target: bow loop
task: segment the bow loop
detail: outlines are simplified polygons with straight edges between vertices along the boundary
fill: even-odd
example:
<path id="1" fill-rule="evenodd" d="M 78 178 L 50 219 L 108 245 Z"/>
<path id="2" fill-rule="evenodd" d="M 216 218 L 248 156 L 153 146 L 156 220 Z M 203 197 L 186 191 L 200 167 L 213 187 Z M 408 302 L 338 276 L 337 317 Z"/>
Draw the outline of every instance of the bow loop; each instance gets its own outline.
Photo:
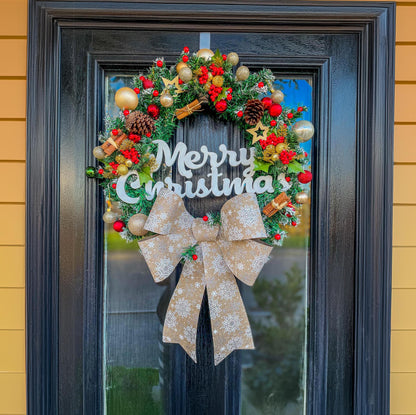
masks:
<path id="1" fill-rule="evenodd" d="M 222 238 L 228 241 L 233 241 L 249 239 L 262 238 L 267 237 L 257 200 L 254 193 L 245 193 L 236 196 L 226 202 L 221 209 L 221 225 L 222 223 L 221 234 Z"/>

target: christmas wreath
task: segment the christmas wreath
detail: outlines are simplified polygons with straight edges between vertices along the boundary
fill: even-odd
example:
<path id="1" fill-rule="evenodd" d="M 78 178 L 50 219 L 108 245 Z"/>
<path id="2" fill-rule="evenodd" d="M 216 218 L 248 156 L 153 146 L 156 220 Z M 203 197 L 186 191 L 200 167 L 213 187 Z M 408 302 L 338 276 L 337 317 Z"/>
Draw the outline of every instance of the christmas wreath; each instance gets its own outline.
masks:
<path id="1" fill-rule="evenodd" d="M 134 78 L 134 89 L 123 87 L 116 92 L 115 101 L 121 111 L 118 117 L 107 120 L 107 131 L 101 136 L 102 144 L 94 148 L 93 153 L 101 164 L 99 168 L 87 167 L 87 176 L 98 178 L 105 190 L 108 207 L 102 218 L 127 240 L 139 239 L 139 246 L 155 282 L 163 281 L 171 275 L 179 261 L 183 260 L 183 270 L 167 310 L 163 330 L 163 342 L 180 344 L 196 363 L 196 340 L 199 311 L 205 290 L 207 290 L 216 365 L 235 349 L 254 349 L 250 326 L 235 278 L 251 286 L 268 258 L 273 245 L 280 245 L 287 234 L 285 226 L 296 226 L 299 222 L 297 207 L 309 199 L 304 186 L 312 180 L 311 172 L 305 169 L 310 162 L 300 143 L 308 140 L 314 135 L 314 127 L 309 121 L 300 120 L 307 107 L 286 108 L 281 105 L 284 97 L 282 91 L 273 89 L 275 79 L 271 71 L 265 68 L 254 74 L 244 65 L 234 69 L 240 59 L 236 53 L 223 54 L 203 48 L 191 56 L 186 46 L 174 67 L 168 68 L 163 58 L 157 58 L 147 73 Z M 180 121 L 203 110 L 212 112 L 223 120 L 233 122 L 241 128 L 247 141 L 247 148 L 241 149 L 238 155 L 221 144 L 218 153 L 210 152 L 206 146 L 201 146 L 201 152 L 189 151 L 184 143 L 178 142 L 173 153 L 168 145 Z M 182 198 L 227 195 L 237 194 L 225 203 L 220 212 L 207 212 L 203 218 L 193 218 L 185 208 Z M 185 182 L 185 192 L 180 184 L 172 182 L 170 167 L 176 162 L 179 175 L 189 179 L 194 171 L 210 160 L 211 174 L 199 179 L 194 190 L 192 181 Z M 218 182 L 218 169 L 227 159 L 230 166 L 244 166 L 243 179 L 223 179 L 222 189 Z M 209 175 L 211 179 L 211 189 L 205 182 Z"/>
<path id="2" fill-rule="evenodd" d="M 248 149 L 254 149 L 254 177 L 272 176 L 272 190 L 257 195 L 258 204 L 263 213 L 263 220 L 267 235 L 262 241 L 271 245 L 281 245 L 287 235 L 286 226 L 297 226 L 300 220 L 296 208 L 309 199 L 303 185 L 310 182 L 312 178 L 311 172 L 306 169 L 310 162 L 308 155 L 298 144 L 310 139 L 314 133 L 314 126 L 308 121 L 301 119 L 307 107 L 287 108 L 281 105 L 285 97 L 281 91 L 273 89 L 275 78 L 272 72 L 266 68 L 252 74 L 247 66 L 240 66 L 234 70 L 240 60 L 235 52 L 225 55 L 205 48 L 191 55 L 189 48 L 185 47 L 179 57 L 176 65 L 169 68 L 163 58 L 156 58 L 147 73 L 134 77 L 134 88 L 123 87 L 116 92 L 115 101 L 121 110 L 118 117 L 106 119 L 106 132 L 99 137 L 103 144 L 94 148 L 93 153 L 100 163 L 100 168 L 87 167 L 86 173 L 88 177 L 98 178 L 104 188 L 109 208 L 102 218 L 106 223 L 113 223 L 114 228 L 126 240 L 142 239 L 148 232 L 142 228 L 154 203 L 156 193 L 150 198 L 144 186 L 148 181 L 154 181 L 156 175 L 163 180 L 169 174 L 170 170 L 156 164 L 157 142 L 170 142 L 179 122 L 186 117 L 204 110 L 213 112 L 221 119 L 235 123 L 244 131 Z M 116 192 L 117 180 L 135 170 L 141 184 L 139 188 L 129 188 L 128 194 L 135 197 L 135 203 L 125 203 Z M 220 220 L 218 212 L 207 212 L 203 220 L 216 225 Z M 111 202 L 118 202 L 118 210 L 111 209 Z M 134 181 L 131 176 L 127 181 Z"/>

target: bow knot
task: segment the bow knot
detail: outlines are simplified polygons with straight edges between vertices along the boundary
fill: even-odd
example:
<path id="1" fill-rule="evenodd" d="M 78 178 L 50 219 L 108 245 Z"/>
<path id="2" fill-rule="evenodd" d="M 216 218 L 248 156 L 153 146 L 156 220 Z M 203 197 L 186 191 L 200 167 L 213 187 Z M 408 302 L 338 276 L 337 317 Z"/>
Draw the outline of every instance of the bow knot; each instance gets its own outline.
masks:
<path id="1" fill-rule="evenodd" d="M 171 343 L 179 343 L 196 363 L 196 340 L 199 311 L 205 290 L 207 290 L 214 347 L 214 360 L 216 365 L 235 349 L 254 349 L 251 330 L 235 277 L 249 285 L 253 285 L 264 264 L 267 260 L 272 248 L 253 239 L 267 237 L 255 195 L 246 193 L 234 197 L 226 202 L 221 210 L 221 226 L 211 226 L 200 218 L 193 218 L 186 210 L 182 199 L 169 189 L 164 188 L 159 192 L 145 225 L 146 229 L 159 235 L 141 240 L 139 246 L 155 281 L 159 282 L 169 277 L 181 259 L 182 252 L 189 246 L 198 244 L 195 249 L 199 259 L 195 261 L 186 261 L 181 275 L 167 310 L 163 332 L 163 341 Z"/>

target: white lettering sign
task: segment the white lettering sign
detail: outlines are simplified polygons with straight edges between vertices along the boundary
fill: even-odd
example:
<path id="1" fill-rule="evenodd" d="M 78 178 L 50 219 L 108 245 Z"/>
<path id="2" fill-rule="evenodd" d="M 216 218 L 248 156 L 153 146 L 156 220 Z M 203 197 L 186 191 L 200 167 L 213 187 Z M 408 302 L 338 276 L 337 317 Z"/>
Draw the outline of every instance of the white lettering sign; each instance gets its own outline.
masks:
<path id="1" fill-rule="evenodd" d="M 247 149 L 243 148 L 239 150 L 239 155 L 234 151 L 228 150 L 224 144 L 219 145 L 220 158 L 217 153 L 208 151 L 206 146 L 201 147 L 200 152 L 194 151 L 187 151 L 187 147 L 184 142 L 179 142 L 172 153 L 168 144 L 160 139 L 154 141 L 158 146 L 158 152 L 156 158 L 156 162 L 159 167 L 164 163 L 168 168 L 176 163 L 179 174 L 187 179 L 191 179 L 193 175 L 192 171 L 202 168 L 208 161 L 211 171 L 207 176 L 211 181 L 208 185 L 205 178 L 200 178 L 194 186 L 191 180 L 186 180 L 183 185 L 172 182 L 172 178 L 168 176 L 163 181 L 153 182 L 149 181 L 144 185 L 147 200 L 152 200 L 162 188 L 167 187 L 182 197 L 195 198 L 203 198 L 210 195 L 219 196 L 235 194 L 240 194 L 244 192 L 261 194 L 266 192 L 273 193 L 272 176 L 261 176 L 254 179 L 254 148 Z M 141 186 L 138 172 L 132 169 L 128 174 L 120 177 L 117 182 L 116 190 L 118 197 L 126 203 L 133 204 L 138 203 L 139 197 L 130 197 L 126 192 L 127 181 L 131 177 L 129 184 L 130 188 L 137 189 Z M 222 173 L 218 173 L 218 168 L 226 162 L 233 167 L 244 166 L 243 178 L 235 178 L 231 181 L 228 177 L 221 180 Z"/>

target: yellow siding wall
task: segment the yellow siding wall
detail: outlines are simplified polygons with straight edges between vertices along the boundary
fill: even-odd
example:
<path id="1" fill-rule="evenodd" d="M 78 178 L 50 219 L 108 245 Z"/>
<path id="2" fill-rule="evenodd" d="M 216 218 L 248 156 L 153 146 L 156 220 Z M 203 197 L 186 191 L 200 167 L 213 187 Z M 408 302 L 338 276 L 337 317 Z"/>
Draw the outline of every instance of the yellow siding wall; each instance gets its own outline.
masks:
<path id="1" fill-rule="evenodd" d="M 0 262 L 2 271 L 0 275 L 0 415 L 25 414 L 25 306 L 24 279 L 25 175 L 25 116 L 27 9 L 27 0 L 0 0 L 0 13 L 2 20 L 0 27 L 0 55 L 2 59 L 0 70 L 0 128 L 3 145 L 0 154 L 0 176 L 13 179 L 3 183 L 3 190 L 0 194 Z M 416 113 L 414 99 L 416 93 L 416 2 L 399 2 L 397 10 L 396 83 L 394 197 L 392 346 L 391 381 L 391 415 L 416 415 L 416 274 L 414 263 L 416 256 L 416 194 L 414 182 L 416 175 Z"/>

